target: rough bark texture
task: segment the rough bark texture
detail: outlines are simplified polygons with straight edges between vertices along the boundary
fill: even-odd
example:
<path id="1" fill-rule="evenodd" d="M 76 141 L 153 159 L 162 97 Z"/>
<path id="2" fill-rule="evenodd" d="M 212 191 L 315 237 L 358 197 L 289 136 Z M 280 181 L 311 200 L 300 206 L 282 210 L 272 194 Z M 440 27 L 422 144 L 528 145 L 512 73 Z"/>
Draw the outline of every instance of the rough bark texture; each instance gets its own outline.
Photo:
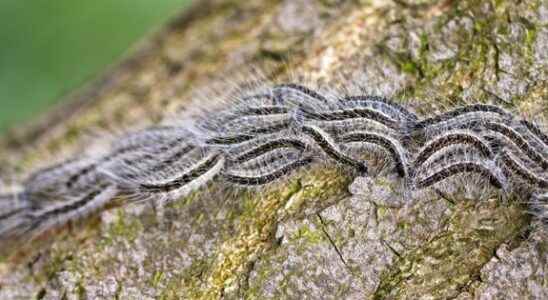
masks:
<path id="1" fill-rule="evenodd" d="M 360 189 L 360 184 L 337 169 L 319 169 L 293 176 L 288 183 L 257 191 L 226 191 L 226 187 L 212 186 L 165 208 L 162 218 L 141 206 L 112 209 L 88 221 L 86 226 L 71 227 L 58 233 L 53 244 L 43 243 L 31 246 L 39 249 L 0 262 L 0 299 L 97 299 L 256 298 L 391 299 L 548 299 L 548 240 L 544 231 L 531 220 L 518 202 L 448 200 L 427 193 L 408 207 L 399 206 L 386 199 L 376 199 Z M 190 101 L 194 91 L 209 85 L 213 77 L 242 72 L 250 64 L 273 71 L 269 75 L 305 74 L 312 80 L 336 83 L 341 76 L 359 81 L 371 93 L 389 96 L 424 113 L 473 100 L 495 101 L 532 118 L 548 115 L 548 3 L 542 0 L 444 1 L 344 1 L 340 0 L 226 1 L 201 1 L 159 33 L 148 38 L 131 57 L 62 106 L 36 124 L 13 133 L 0 143 L 1 171 L 23 173 L 90 146 L 89 128 L 109 130 L 156 122 Z"/>

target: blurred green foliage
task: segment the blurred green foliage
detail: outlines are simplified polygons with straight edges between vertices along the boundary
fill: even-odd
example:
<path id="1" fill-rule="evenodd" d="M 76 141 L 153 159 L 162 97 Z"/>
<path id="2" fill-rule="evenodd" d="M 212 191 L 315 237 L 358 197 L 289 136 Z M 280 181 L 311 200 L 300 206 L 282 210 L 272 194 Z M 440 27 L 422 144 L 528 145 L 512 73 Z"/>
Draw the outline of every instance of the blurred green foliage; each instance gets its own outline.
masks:
<path id="1" fill-rule="evenodd" d="M 32 118 L 52 105 L 64 94 L 79 86 L 117 59 L 135 42 L 146 33 L 160 25 L 168 18 L 181 9 L 190 0 L 102 0 L 86 1 L 64 0 L 0 0 L 0 133 L 22 121 Z"/>

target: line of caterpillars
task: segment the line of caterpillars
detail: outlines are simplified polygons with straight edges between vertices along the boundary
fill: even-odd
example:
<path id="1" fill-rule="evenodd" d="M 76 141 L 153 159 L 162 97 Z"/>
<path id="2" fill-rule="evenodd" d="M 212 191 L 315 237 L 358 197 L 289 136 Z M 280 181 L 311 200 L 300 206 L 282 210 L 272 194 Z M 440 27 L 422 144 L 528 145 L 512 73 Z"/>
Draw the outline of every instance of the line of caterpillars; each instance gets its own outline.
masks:
<path id="1" fill-rule="evenodd" d="M 354 171 L 357 176 L 372 176 L 379 171 L 367 158 L 372 153 L 385 157 L 384 171 L 395 173 L 408 189 L 417 190 L 429 188 L 458 176 L 474 176 L 507 195 L 518 192 L 534 214 L 548 224 L 548 137 L 537 124 L 519 118 L 495 105 L 479 104 L 467 105 L 421 120 L 409 109 L 381 97 L 359 95 L 355 96 L 328 97 L 299 84 L 280 84 L 233 102 L 224 109 L 203 114 L 190 129 L 180 126 L 156 126 L 119 137 L 105 155 L 79 157 L 33 173 L 22 184 L 23 190 L 15 195 L 0 195 L 0 242 L 31 239 L 44 231 L 84 217 L 100 210 L 115 198 L 131 201 L 172 201 L 188 194 L 215 179 L 240 186 L 260 186 L 288 176 L 293 171 L 316 164 L 332 163 Z"/>

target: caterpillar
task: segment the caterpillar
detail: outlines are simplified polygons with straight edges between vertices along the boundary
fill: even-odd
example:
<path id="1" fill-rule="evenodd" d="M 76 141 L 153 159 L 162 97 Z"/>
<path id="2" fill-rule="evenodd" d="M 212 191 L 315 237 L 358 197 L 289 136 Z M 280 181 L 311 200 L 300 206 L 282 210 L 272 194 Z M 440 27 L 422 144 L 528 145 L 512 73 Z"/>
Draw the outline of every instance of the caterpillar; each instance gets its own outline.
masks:
<path id="1" fill-rule="evenodd" d="M 506 119 L 512 119 L 512 115 L 507 112 L 501 108 L 493 105 L 479 104 L 474 104 L 458 108 L 417 122 L 415 126 L 415 130 L 419 130 L 431 126 L 469 114 L 480 113 L 491 113 L 502 116 Z"/>
<path id="2" fill-rule="evenodd" d="M 477 173 L 486 177 L 491 184 L 496 187 L 502 189 L 506 187 L 506 179 L 502 177 L 500 173 L 492 166 L 474 161 L 458 161 L 433 172 L 433 174 L 421 179 L 419 178 L 416 183 L 417 187 L 422 188 L 430 187 L 431 186 L 455 175 L 466 172 Z"/>
<path id="3" fill-rule="evenodd" d="M 354 96 L 347 96 L 343 97 L 340 101 L 346 106 L 355 107 L 369 107 L 379 111 L 383 111 L 384 113 L 389 115 L 393 118 L 403 120 L 410 122 L 415 122 L 419 119 L 414 113 L 402 106 L 396 103 L 384 98 L 376 96 L 356 95 Z"/>
<path id="4" fill-rule="evenodd" d="M 231 161 L 235 163 L 241 163 L 258 157 L 275 149 L 282 148 L 293 148 L 303 152 L 307 148 L 307 144 L 303 142 L 296 139 L 280 138 L 281 139 L 276 139 L 266 142 L 239 155 Z"/>
<path id="5" fill-rule="evenodd" d="M 269 183 L 277 179 L 281 178 L 291 172 L 301 167 L 306 166 L 310 164 L 314 161 L 314 158 L 309 156 L 289 163 L 269 173 L 257 175 L 249 175 L 239 174 L 227 172 L 223 173 L 224 179 L 232 183 L 243 185 L 261 185 Z"/>
<path id="6" fill-rule="evenodd" d="M 528 201 L 534 214 L 546 224 L 546 192 L 548 188 L 546 151 L 548 138 L 539 125 L 516 117 L 504 109 L 491 104 L 472 104 L 420 119 L 411 109 L 382 97 L 363 95 L 325 95 L 301 84 L 285 83 L 248 95 L 215 110 L 169 125 L 159 125 L 121 135 L 104 155 L 81 155 L 56 165 L 32 172 L 22 183 L 22 191 L 15 194 L 0 194 L 0 242 L 5 243 L 14 239 L 29 240 L 42 232 L 99 211 L 117 198 L 128 203 L 139 201 L 173 201 L 201 188 L 214 179 L 238 186 L 262 186 L 287 177 L 294 172 L 329 158 L 325 163 L 351 167 L 358 176 L 371 176 L 371 163 L 347 153 L 350 146 L 369 152 L 383 154 L 393 162 L 395 174 L 413 184 L 405 185 L 406 189 L 422 190 L 429 189 L 456 176 L 467 173 L 478 174 L 504 193 L 511 193 L 524 183 L 531 197 Z"/>
<path id="7" fill-rule="evenodd" d="M 487 159 L 493 159 L 494 155 L 486 141 L 485 141 L 479 136 L 469 131 L 449 131 L 447 133 L 433 139 L 426 145 L 422 148 L 413 163 L 415 169 L 419 168 L 424 163 L 435 153 L 446 147 L 456 144 L 465 144 L 473 147 Z"/>

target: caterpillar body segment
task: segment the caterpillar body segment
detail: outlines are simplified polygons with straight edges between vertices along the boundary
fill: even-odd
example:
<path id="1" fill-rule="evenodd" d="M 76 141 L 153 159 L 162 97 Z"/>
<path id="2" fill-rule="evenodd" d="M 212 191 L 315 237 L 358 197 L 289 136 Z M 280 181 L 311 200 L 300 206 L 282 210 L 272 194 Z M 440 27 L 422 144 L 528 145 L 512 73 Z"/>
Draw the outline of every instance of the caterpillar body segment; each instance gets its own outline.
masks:
<path id="1" fill-rule="evenodd" d="M 516 147 L 526 156 L 531 160 L 538 164 L 545 170 L 548 168 L 548 160 L 546 157 L 548 153 L 543 154 L 537 151 L 522 135 L 512 128 L 506 125 L 498 123 L 492 122 L 486 122 L 483 126 L 488 130 L 495 132 L 504 139 L 502 143 L 510 144 Z"/>
<path id="2" fill-rule="evenodd" d="M 397 121 L 384 113 L 367 107 L 362 108 L 356 108 L 340 109 L 329 111 L 317 111 L 303 110 L 302 115 L 304 120 L 310 120 L 324 122 L 332 122 L 356 119 L 360 119 L 366 122 L 375 122 L 384 126 L 390 129 L 398 131 L 401 128 Z"/>
<path id="3" fill-rule="evenodd" d="M 507 150 L 503 149 L 501 153 L 499 158 L 502 162 L 505 167 L 510 173 L 514 174 L 527 182 L 532 185 L 542 188 L 548 188 L 548 178 L 544 178 L 542 175 L 536 174 L 529 169 L 520 162 L 518 158 L 517 158 Z"/>
<path id="4" fill-rule="evenodd" d="M 46 231 L 63 226 L 69 222 L 78 221 L 87 217 L 92 214 L 97 212 L 104 208 L 110 201 L 117 196 L 117 187 L 104 183 L 96 186 L 88 191 L 81 191 L 80 194 L 76 194 L 59 200 L 53 203 L 42 203 L 38 200 L 33 201 L 7 218 L 0 220 L 0 241 L 26 242 L 41 234 Z"/>
<path id="5" fill-rule="evenodd" d="M 69 198 L 64 201 L 53 206 L 43 207 L 39 209 L 34 208 L 28 216 L 30 220 L 30 224 L 25 233 L 30 232 L 34 235 L 37 235 L 48 229 L 61 226 L 71 221 L 75 221 L 86 217 L 100 210 L 118 194 L 118 189 L 114 186 L 107 183 L 100 184 L 93 189 L 83 192 L 79 195 Z"/>
<path id="6" fill-rule="evenodd" d="M 209 145 L 230 145 L 237 144 L 248 141 L 254 138 L 254 136 L 250 134 L 239 134 L 241 135 L 235 134 L 237 135 L 232 135 L 213 137 L 206 140 L 206 144 Z"/>
<path id="7" fill-rule="evenodd" d="M 427 118 L 416 123 L 414 130 L 419 130 L 444 122 L 448 121 L 452 119 L 471 114 L 475 114 L 478 113 L 482 114 L 489 113 L 501 116 L 505 119 L 510 120 L 514 117 L 513 116 L 500 107 L 494 105 L 482 104 L 474 104 L 470 105 L 464 106 L 432 117 Z M 488 115 L 484 117 L 488 120 Z"/>
<path id="8" fill-rule="evenodd" d="M 357 95 L 355 96 L 346 96 L 340 99 L 342 105 L 346 107 L 366 107 L 371 108 L 384 113 L 395 119 L 397 119 L 401 121 L 414 122 L 418 121 L 418 117 L 414 113 L 402 106 L 394 102 L 382 97 L 374 96 Z"/>
<path id="9" fill-rule="evenodd" d="M 31 175 L 24 181 L 23 186 L 25 191 L 25 195 L 29 198 L 38 198 L 42 201 L 49 201 L 49 199 L 63 198 L 71 195 L 80 190 L 85 189 L 89 186 L 95 184 L 96 180 L 99 175 L 95 171 L 96 161 L 92 158 L 83 158 L 81 159 L 74 159 L 66 162 L 58 164 L 53 167 L 42 169 Z"/>
<path id="10" fill-rule="evenodd" d="M 548 168 L 548 160 L 546 157 L 548 153 L 541 153 L 531 145 L 523 135 L 510 126 L 499 122 L 486 120 L 485 119 L 471 118 L 472 119 L 467 119 L 451 124 L 451 126 L 446 127 L 446 130 L 462 129 L 471 130 L 482 135 L 490 135 L 495 134 L 499 137 L 498 142 L 503 145 L 507 145 L 518 148 L 521 152 L 544 169 Z M 438 135 L 434 135 L 430 138 L 434 138 Z"/>
<path id="11" fill-rule="evenodd" d="M 486 164 L 475 161 L 458 161 L 439 168 L 424 178 L 417 178 L 415 184 L 417 188 L 422 189 L 427 188 L 433 185 L 456 175 L 464 173 L 475 173 L 480 175 L 487 179 L 491 185 L 497 188 L 507 190 L 507 181 L 500 170 L 493 164 Z"/>
<path id="12" fill-rule="evenodd" d="M 311 125 L 304 125 L 301 129 L 303 133 L 311 138 L 318 146 L 323 152 L 336 161 L 342 164 L 350 166 L 354 168 L 359 172 L 365 174 L 369 171 L 366 163 L 357 160 L 350 157 L 341 151 L 339 147 L 330 135 L 321 129 L 315 126 Z"/>
<path id="13" fill-rule="evenodd" d="M 295 139 L 283 138 L 275 139 L 261 144 L 256 147 L 252 148 L 247 151 L 242 153 L 230 161 L 237 163 L 242 163 L 258 157 L 279 148 L 292 148 L 302 152 L 306 150 L 308 146 L 307 144 L 299 140 Z"/>
<path id="14" fill-rule="evenodd" d="M 264 135 L 277 134 L 282 131 L 286 130 L 290 130 L 293 123 L 291 119 L 285 119 L 263 124 L 261 126 L 241 128 L 239 127 L 232 128 L 228 130 L 221 130 L 213 136 L 205 140 L 205 144 L 211 146 L 227 146 L 236 145 Z"/>
<path id="15" fill-rule="evenodd" d="M 340 142 L 345 143 L 369 143 L 374 144 L 380 147 L 389 153 L 393 161 L 397 171 L 400 177 L 405 178 L 409 177 L 408 164 L 405 151 L 401 145 L 398 141 L 388 136 L 383 135 L 379 133 L 371 132 L 353 132 L 343 136 L 340 138 Z"/>
<path id="16" fill-rule="evenodd" d="M 281 178 L 302 167 L 307 166 L 314 162 L 314 158 L 312 156 L 308 156 L 294 161 L 284 165 L 281 167 L 276 169 L 269 173 L 261 174 L 247 175 L 249 174 L 239 174 L 231 172 L 223 172 L 222 176 L 228 182 L 240 185 L 247 185 L 251 186 L 262 185 L 269 183 Z"/>
<path id="17" fill-rule="evenodd" d="M 461 130 L 454 130 L 433 139 L 429 142 L 420 150 L 413 163 L 414 170 L 420 168 L 432 155 L 449 146 L 454 145 L 468 145 L 472 147 L 486 159 L 491 160 L 495 157 L 488 143 L 484 139 L 473 132 Z"/>
<path id="18" fill-rule="evenodd" d="M 286 83 L 284 84 L 279 84 L 273 87 L 272 90 L 273 99 L 278 103 L 283 104 L 287 103 L 324 104 L 329 104 L 330 102 L 326 97 L 307 87 L 299 84 L 293 83 Z"/>
<path id="19" fill-rule="evenodd" d="M 539 127 L 538 125 L 533 122 L 532 122 L 525 120 L 520 120 L 520 123 L 523 125 L 532 133 L 543 143 L 545 147 L 548 147 L 548 135 L 543 132 Z"/>
<path id="20" fill-rule="evenodd" d="M 119 187 L 120 193 L 133 201 L 140 201 L 154 199 L 165 201 L 171 201 L 187 195 L 191 192 L 205 185 L 216 176 L 217 176 L 224 166 L 225 159 L 222 155 L 216 152 L 204 154 L 202 158 L 173 168 L 164 170 L 160 173 L 147 177 L 123 178 L 110 174 Z"/>
<path id="21" fill-rule="evenodd" d="M 13 235 L 12 231 L 18 227 L 21 227 L 25 220 L 24 216 L 30 212 L 31 206 L 28 200 L 22 192 L 18 194 L 6 194 L 0 195 L 0 241 L 4 240 L 8 240 L 11 235 Z"/>

